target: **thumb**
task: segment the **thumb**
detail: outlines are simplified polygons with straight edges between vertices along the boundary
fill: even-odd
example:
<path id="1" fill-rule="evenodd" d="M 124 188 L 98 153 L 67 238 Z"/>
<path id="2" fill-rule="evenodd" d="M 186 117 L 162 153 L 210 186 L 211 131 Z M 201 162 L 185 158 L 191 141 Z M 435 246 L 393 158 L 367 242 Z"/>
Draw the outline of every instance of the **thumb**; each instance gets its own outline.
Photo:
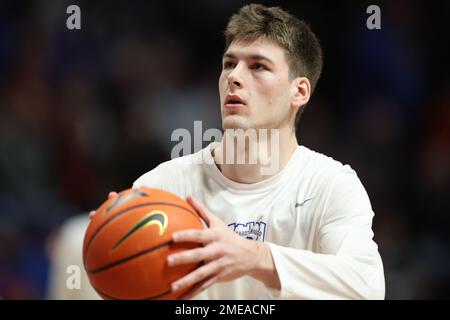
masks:
<path id="1" fill-rule="evenodd" d="M 213 216 L 205 206 L 197 200 L 191 195 L 190 194 L 187 198 L 188 203 L 190 203 L 198 213 L 202 219 L 206 222 L 207 226 L 210 227 Z"/>

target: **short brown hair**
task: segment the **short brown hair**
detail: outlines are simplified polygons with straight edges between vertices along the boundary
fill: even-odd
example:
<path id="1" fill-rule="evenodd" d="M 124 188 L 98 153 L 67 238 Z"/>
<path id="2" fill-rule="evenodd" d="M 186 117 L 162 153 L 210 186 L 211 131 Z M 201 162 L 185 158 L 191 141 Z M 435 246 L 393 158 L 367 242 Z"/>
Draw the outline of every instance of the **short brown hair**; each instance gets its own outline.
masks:
<path id="1" fill-rule="evenodd" d="M 311 93 L 313 92 L 321 73 L 323 62 L 321 46 L 316 36 L 304 21 L 278 7 L 269 7 L 259 4 L 250 4 L 241 8 L 239 12 L 231 17 L 225 30 L 226 46 L 225 50 L 227 50 L 231 43 L 236 40 L 251 41 L 261 37 L 276 41 L 279 45 L 285 49 L 289 70 L 289 76 L 291 80 L 297 77 L 304 77 L 308 78 L 311 84 Z M 296 114 L 295 124 L 296 126 L 305 106 L 302 106 Z"/>

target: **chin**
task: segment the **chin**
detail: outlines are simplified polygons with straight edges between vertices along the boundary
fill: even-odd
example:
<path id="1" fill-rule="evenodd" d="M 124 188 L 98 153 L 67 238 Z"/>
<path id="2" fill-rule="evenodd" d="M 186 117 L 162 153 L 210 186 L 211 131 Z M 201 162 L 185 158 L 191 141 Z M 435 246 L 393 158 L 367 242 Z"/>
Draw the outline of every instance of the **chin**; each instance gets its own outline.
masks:
<path id="1" fill-rule="evenodd" d="M 234 115 L 230 116 L 227 116 L 223 119 L 222 124 L 223 130 L 230 129 L 244 129 L 244 130 L 248 129 L 252 127 L 248 120 L 242 117 Z"/>

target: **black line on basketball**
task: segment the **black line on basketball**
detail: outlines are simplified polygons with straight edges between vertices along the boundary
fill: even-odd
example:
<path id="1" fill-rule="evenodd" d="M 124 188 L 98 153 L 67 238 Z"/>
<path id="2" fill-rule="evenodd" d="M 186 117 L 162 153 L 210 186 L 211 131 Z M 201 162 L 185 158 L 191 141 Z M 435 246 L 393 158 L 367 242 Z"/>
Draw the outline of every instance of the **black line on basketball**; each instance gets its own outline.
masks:
<path id="1" fill-rule="evenodd" d="M 146 249 L 142 251 L 127 257 L 116 261 L 101 267 L 94 269 L 90 269 L 86 268 L 86 272 L 93 274 L 101 272 L 111 268 L 143 255 L 169 245 L 173 243 L 173 241 L 169 241 L 158 245 L 151 248 Z"/>

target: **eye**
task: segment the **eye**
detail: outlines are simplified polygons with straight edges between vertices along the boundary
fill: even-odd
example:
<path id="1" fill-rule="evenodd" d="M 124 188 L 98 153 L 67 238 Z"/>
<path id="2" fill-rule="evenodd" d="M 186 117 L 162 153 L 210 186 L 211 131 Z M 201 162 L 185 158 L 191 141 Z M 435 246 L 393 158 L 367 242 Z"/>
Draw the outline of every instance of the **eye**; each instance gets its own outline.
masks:
<path id="1" fill-rule="evenodd" d="M 258 70 L 267 70 L 267 67 L 264 65 L 260 63 L 254 63 L 251 67 L 251 69 Z"/>
<path id="2" fill-rule="evenodd" d="M 236 66 L 237 65 L 233 62 L 229 61 L 225 61 L 223 65 L 223 68 L 226 69 L 235 68 Z"/>

